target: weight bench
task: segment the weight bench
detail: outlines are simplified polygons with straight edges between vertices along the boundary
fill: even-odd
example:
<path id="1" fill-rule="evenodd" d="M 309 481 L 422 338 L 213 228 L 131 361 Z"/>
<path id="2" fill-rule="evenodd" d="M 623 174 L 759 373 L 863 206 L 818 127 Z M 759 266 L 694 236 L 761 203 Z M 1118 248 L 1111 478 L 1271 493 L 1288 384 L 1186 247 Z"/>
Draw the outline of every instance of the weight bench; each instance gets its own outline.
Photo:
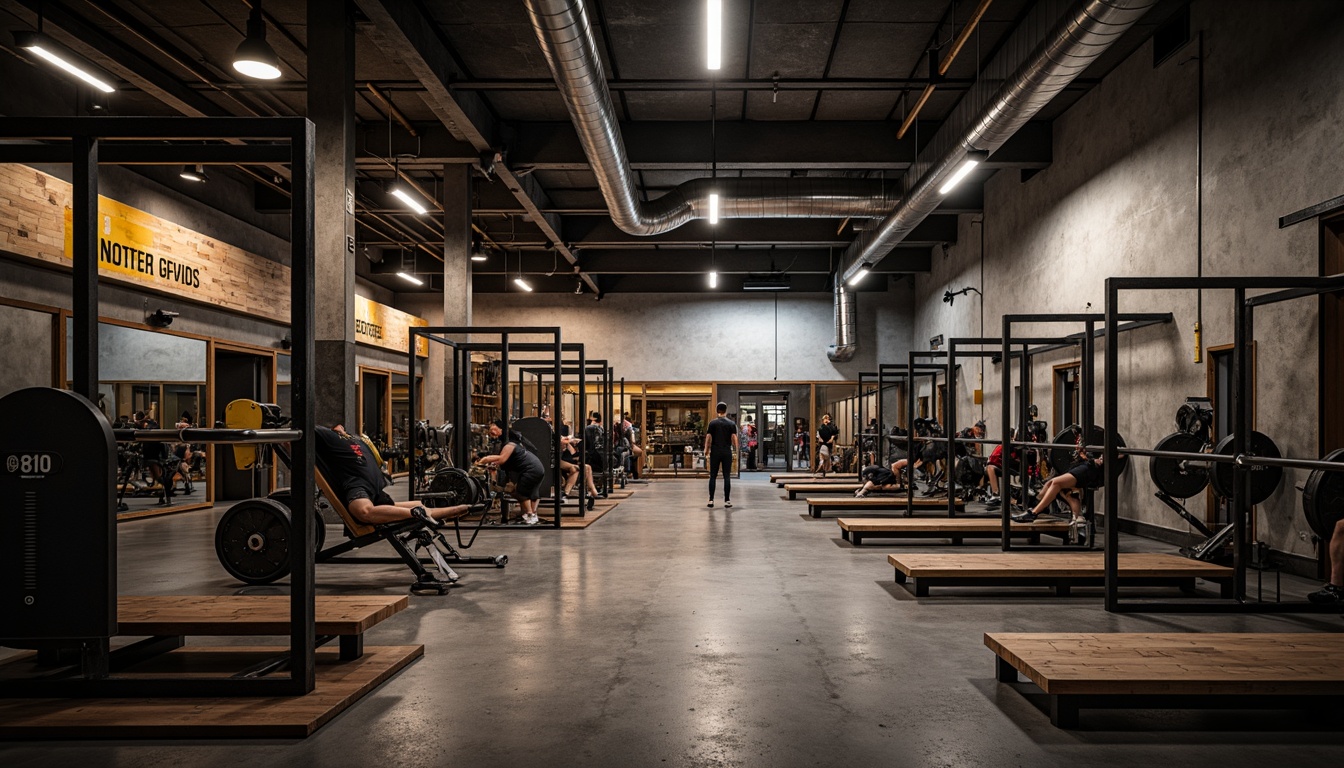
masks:
<path id="1" fill-rule="evenodd" d="M 1054 588 L 1056 595 L 1068 596 L 1073 586 L 1104 586 L 1104 552 L 1080 553 L 1012 553 L 892 554 L 887 559 L 895 569 L 895 580 L 899 585 L 912 580 L 915 596 L 925 597 L 932 586 L 1046 586 Z M 1169 554 L 1139 553 L 1121 553 L 1119 557 L 1119 580 L 1123 586 L 1175 586 L 1193 595 L 1196 579 L 1219 583 L 1223 598 L 1231 597 L 1233 569 Z"/>
<path id="2" fill-rule="evenodd" d="M 814 518 L 821 518 L 824 512 L 833 510 L 846 511 L 859 510 L 866 513 L 888 511 L 906 513 L 907 500 L 905 496 L 869 497 L 862 498 L 846 497 L 830 498 L 806 497 L 809 515 Z M 946 512 L 948 508 L 947 500 L 943 498 L 924 498 L 916 497 L 913 501 L 914 510 L 938 510 Z M 954 508 L 958 511 L 964 511 L 966 505 L 961 501 L 957 501 Z"/>
<path id="3" fill-rule="evenodd" d="M 1146 633 L 1138 634 L 986 633 L 983 641 L 996 655 L 996 677 L 1000 682 L 1016 683 L 1020 672 L 1048 696 L 1051 722 L 1059 728 L 1077 728 L 1080 708 L 1218 708 L 1259 709 L 1268 708 L 1339 709 L 1344 691 L 1344 633 Z"/>
<path id="4" fill-rule="evenodd" d="M 839 473 L 835 472 L 829 473 L 823 478 L 809 472 L 795 472 L 791 473 L 779 473 L 770 475 L 770 482 L 775 483 L 782 488 L 786 483 L 795 482 L 804 483 L 815 482 L 824 483 L 829 481 L 851 483 L 859 482 L 857 473 Z"/>
<path id="5" fill-rule="evenodd" d="M 1001 520 L 986 518 L 902 518 L 896 519 L 838 518 L 843 539 L 857 546 L 866 538 L 882 538 L 887 539 L 920 538 L 950 539 L 953 545 L 959 545 L 969 538 L 998 539 L 1002 537 Z M 1014 538 L 1025 538 L 1032 544 L 1039 544 L 1041 534 L 1047 534 L 1067 540 L 1070 525 L 1065 521 L 1027 524 L 1012 523 L 1009 535 Z"/>
<path id="6" fill-rule="evenodd" d="M 319 491 L 342 521 L 347 540 L 324 549 L 325 526 L 317 513 L 314 543 L 316 563 L 405 564 L 417 577 L 409 589 L 416 594 L 443 594 L 460 578 L 451 565 L 490 565 L 503 568 L 508 562 L 507 555 L 483 556 L 463 556 L 444 538 L 441 527 L 416 518 L 372 526 L 354 517 L 327 480 L 334 475 L 314 450 L 314 479 Z M 288 489 L 279 489 L 263 499 L 251 499 L 232 506 L 217 524 L 215 546 L 218 560 L 229 574 L 246 584 L 270 584 L 289 572 L 289 545 L 292 513 L 296 509 L 315 509 L 315 505 L 296 503 Z M 246 401 L 233 401 L 226 410 L 230 428 L 239 420 L 245 428 L 263 427 L 263 421 L 278 417 L 278 407 Z M 398 557 L 339 557 L 346 553 L 385 540 L 393 549 Z M 262 466 L 255 448 L 235 446 L 235 462 L 241 470 Z M 282 445 L 270 449 L 292 472 L 292 461 Z M 454 519 L 458 542 L 464 549 L 470 547 L 481 527 L 465 543 Z M 438 572 L 437 577 L 425 568 L 432 564 Z M 376 450 L 366 442 L 366 447 L 377 457 Z M 422 495 L 429 502 L 434 493 Z M 422 548 L 429 558 L 420 558 Z"/>

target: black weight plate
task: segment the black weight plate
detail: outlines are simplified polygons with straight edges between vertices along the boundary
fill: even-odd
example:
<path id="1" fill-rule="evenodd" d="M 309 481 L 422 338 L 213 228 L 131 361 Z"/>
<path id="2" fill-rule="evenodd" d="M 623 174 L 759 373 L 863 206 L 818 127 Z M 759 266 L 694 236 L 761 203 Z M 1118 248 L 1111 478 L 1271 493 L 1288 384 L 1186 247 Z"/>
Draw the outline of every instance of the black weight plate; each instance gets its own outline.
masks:
<path id="1" fill-rule="evenodd" d="M 1278 489 L 1283 477 L 1282 467 L 1253 466 L 1249 468 L 1251 475 L 1251 505 L 1259 504 L 1265 501 Z M 1213 465 L 1213 470 L 1210 474 L 1214 492 L 1225 499 L 1231 499 L 1234 485 L 1234 464 L 1227 462 L 1220 462 Z M 1253 430 L 1247 452 L 1250 456 L 1268 458 L 1281 458 L 1281 454 L 1275 443 L 1263 433 Z M 1223 455 L 1232 455 L 1234 435 L 1228 435 L 1219 441 L 1213 452 Z"/>
<path id="2" fill-rule="evenodd" d="M 1065 473 L 1078 463 L 1075 450 L 1064 448 L 1050 449 L 1048 456 L 1048 463 L 1056 475 Z M 1055 436 L 1051 442 L 1056 443 L 1072 444 L 1076 443 L 1080 427 L 1072 425 Z M 1104 442 L 1105 434 L 1104 430 L 1098 425 L 1093 425 L 1090 433 L 1084 444 L 1101 446 Z M 1123 473 L 1128 466 L 1129 456 L 1120 456 L 1119 461 L 1119 472 Z M 1124 448 L 1126 444 L 1122 436 L 1117 434 L 1117 443 L 1119 448 Z"/>
<path id="3" fill-rule="evenodd" d="M 1208 465 L 1204 463 L 1191 463 L 1180 459 L 1152 457 L 1149 461 L 1150 477 L 1159 490 L 1174 498 L 1187 499 L 1201 492 L 1209 483 Z M 1204 450 L 1205 442 L 1201 437 L 1187 432 L 1179 432 L 1166 436 L 1156 444 L 1154 450 L 1199 453 Z"/>
<path id="4" fill-rule="evenodd" d="M 228 573 L 240 581 L 254 585 L 268 584 L 288 573 L 290 566 L 290 539 L 291 531 L 289 511 L 281 502 L 269 499 L 253 499 L 234 505 L 223 515 L 216 529 L 215 546 L 218 559 Z"/>
<path id="5" fill-rule="evenodd" d="M 315 527 L 314 552 L 320 552 L 325 544 L 326 526 L 316 500 L 313 507 L 313 514 L 318 523 Z M 267 498 L 280 502 L 290 511 L 292 516 L 293 510 L 290 487 L 283 487 L 268 494 Z"/>
<path id="6" fill-rule="evenodd" d="M 433 474 L 425 503 L 426 507 L 449 507 L 463 504 L 474 505 L 480 500 L 480 485 L 464 471 L 458 468 L 446 468 Z"/>
<path id="7" fill-rule="evenodd" d="M 1330 539 L 1339 520 L 1344 517 L 1344 471 L 1313 470 L 1308 477 L 1303 492 L 1303 510 L 1309 525 L 1316 534 L 1324 540 Z M 1326 455 L 1322 461 L 1344 463 L 1344 449 L 1338 449 Z"/>

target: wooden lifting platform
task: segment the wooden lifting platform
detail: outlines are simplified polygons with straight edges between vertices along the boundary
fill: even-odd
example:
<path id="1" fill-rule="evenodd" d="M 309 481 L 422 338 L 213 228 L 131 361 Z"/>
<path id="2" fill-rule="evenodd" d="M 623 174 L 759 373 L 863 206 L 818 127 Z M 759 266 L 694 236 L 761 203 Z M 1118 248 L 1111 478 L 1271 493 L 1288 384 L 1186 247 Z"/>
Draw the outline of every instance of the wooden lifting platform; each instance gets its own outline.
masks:
<path id="1" fill-rule="evenodd" d="M 866 538 L 899 539 L 921 538 L 947 539 L 959 546 L 967 538 L 1002 539 L 1001 520 L 989 518 L 839 518 L 838 522 L 843 538 L 857 546 Z M 1069 532 L 1069 524 L 1063 520 L 1028 524 L 1012 523 L 1010 535 L 1015 538 L 1022 538 L 1033 544 L 1039 544 L 1042 533 L 1065 539 Z"/>
<path id="2" fill-rule="evenodd" d="M 866 513 L 887 511 L 905 513 L 907 506 L 907 498 L 894 496 L 884 497 L 864 497 L 864 498 L 844 497 L 829 498 L 823 497 L 806 497 L 809 515 L 814 518 L 821 518 L 824 512 L 836 510 L 843 511 L 861 511 Z M 918 511 L 941 511 L 946 514 L 948 507 L 947 498 L 914 498 L 913 508 Z M 957 501 L 955 507 L 961 513 L 965 508 L 965 503 Z M 998 517 L 984 519 L 998 521 Z"/>
<path id="3" fill-rule="evenodd" d="M 1073 586 L 1104 586 L 1104 552 L 1066 553 L 1047 553 L 965 553 L 943 554 L 891 554 L 887 559 L 895 570 L 895 582 L 902 583 L 911 580 L 916 596 L 928 596 L 930 586 L 1045 586 L 1054 588 L 1056 595 L 1067 596 Z M 1119 557 L 1119 576 L 1122 586 L 1176 586 L 1188 593 L 1193 593 L 1197 579 L 1219 583 L 1223 597 L 1231 597 L 1233 569 L 1176 555 L 1151 553 L 1121 553 Z"/>
<path id="4" fill-rule="evenodd" d="M 1094 634 L 1070 633 L 987 633 L 983 642 L 996 654 L 996 679 L 1014 684 L 1021 673 L 1048 695 L 1051 723 L 1062 728 L 1077 728 L 1080 708 L 1239 708 L 1246 709 L 1339 707 L 1344 690 L 1344 633 L 1141 633 Z"/>

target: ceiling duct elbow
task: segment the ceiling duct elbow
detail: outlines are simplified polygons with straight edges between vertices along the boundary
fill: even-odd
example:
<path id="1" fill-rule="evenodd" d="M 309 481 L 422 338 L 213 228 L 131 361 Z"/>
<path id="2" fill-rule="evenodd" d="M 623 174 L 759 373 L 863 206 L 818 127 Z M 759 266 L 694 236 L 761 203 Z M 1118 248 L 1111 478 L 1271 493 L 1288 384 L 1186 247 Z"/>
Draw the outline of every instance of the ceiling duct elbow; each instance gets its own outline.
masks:
<path id="1" fill-rule="evenodd" d="M 823 178 L 762 178 L 698 179 L 683 184 L 656 200 L 642 201 L 622 140 L 620 127 L 583 0 L 524 0 L 541 49 L 551 71 L 615 225 L 628 234 L 644 237 L 665 233 L 696 219 L 708 218 L 710 192 L 718 194 L 721 218 L 877 218 L 885 215 L 899 202 L 898 185 L 879 180 Z"/>
<path id="2" fill-rule="evenodd" d="M 827 357 L 833 363 L 843 363 L 851 361 L 857 351 L 857 317 L 856 296 L 837 276 L 835 280 L 834 299 L 835 342 L 827 349 Z"/>

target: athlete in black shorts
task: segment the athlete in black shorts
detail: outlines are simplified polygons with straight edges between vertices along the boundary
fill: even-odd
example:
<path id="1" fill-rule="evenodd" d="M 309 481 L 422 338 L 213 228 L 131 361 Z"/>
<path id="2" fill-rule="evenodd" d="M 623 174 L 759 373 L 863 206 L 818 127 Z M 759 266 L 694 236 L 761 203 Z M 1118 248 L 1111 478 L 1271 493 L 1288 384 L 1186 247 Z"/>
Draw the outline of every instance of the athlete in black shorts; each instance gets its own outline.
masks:
<path id="1" fill-rule="evenodd" d="M 323 468 L 323 473 L 352 516 L 362 522 L 373 525 L 395 522 L 415 517 L 437 520 L 459 516 L 469 511 L 469 504 L 427 509 L 418 501 L 396 502 L 383 490 L 387 482 L 380 467 L 363 441 L 348 434 L 339 423 L 332 428 L 319 426 L 314 429 L 316 457 Z"/>
<path id="2" fill-rule="evenodd" d="M 507 472 L 514 485 L 514 497 L 518 500 L 523 512 L 522 521 L 528 525 L 535 525 L 540 521 L 536 511 L 537 501 L 540 496 L 540 485 L 544 477 L 544 468 L 541 461 L 535 454 L 528 451 L 517 433 L 509 432 L 499 453 L 486 456 L 478 460 L 477 464 L 497 466 Z M 489 426 L 489 433 L 492 438 L 498 439 L 505 435 L 507 426 L 504 420 L 498 419 Z"/>
<path id="3" fill-rule="evenodd" d="M 1060 493 L 1070 488 L 1089 489 L 1100 488 L 1104 483 L 1104 474 L 1101 457 L 1092 458 L 1081 448 L 1078 452 L 1078 462 L 1065 473 L 1050 478 L 1042 488 L 1037 505 L 1031 511 L 1012 516 L 1013 520 L 1019 522 L 1032 522 L 1049 507 Z M 1081 500 L 1071 494 L 1064 497 L 1071 510 L 1074 523 L 1082 523 Z"/>

